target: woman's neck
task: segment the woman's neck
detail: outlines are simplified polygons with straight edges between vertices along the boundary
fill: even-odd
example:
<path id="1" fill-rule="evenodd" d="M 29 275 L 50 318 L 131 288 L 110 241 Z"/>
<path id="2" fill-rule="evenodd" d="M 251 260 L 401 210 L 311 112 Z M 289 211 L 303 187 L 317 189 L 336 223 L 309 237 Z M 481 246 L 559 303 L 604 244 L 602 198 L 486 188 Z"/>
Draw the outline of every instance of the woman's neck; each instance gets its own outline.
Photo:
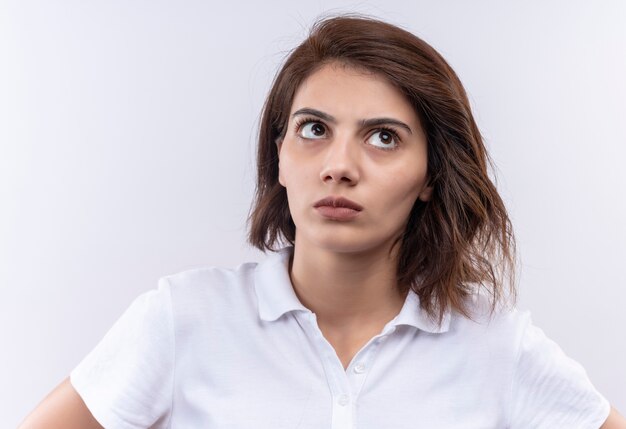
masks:
<path id="1" fill-rule="evenodd" d="M 397 315 L 402 307 L 406 295 L 402 296 L 397 288 L 396 275 L 396 252 L 389 252 L 389 247 L 363 252 L 337 252 L 304 243 L 300 244 L 296 241 L 290 263 L 290 277 L 295 292 L 302 304 L 316 314 L 319 324 L 344 333 L 357 332 L 363 328 L 383 325 Z"/>

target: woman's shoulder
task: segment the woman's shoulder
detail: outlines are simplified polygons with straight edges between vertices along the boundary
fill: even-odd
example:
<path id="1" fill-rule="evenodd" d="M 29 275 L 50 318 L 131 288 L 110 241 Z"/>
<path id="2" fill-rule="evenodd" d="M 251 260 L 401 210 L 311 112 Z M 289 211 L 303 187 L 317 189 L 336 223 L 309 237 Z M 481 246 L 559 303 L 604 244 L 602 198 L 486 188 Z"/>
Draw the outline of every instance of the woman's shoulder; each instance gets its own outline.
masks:
<path id="1" fill-rule="evenodd" d="M 256 270 L 275 270 L 280 266 L 284 265 L 285 258 L 289 256 L 290 248 L 283 248 L 262 258 L 261 262 L 253 261 L 243 262 L 234 267 L 228 267 L 213 265 L 201 265 L 178 271 L 162 277 L 165 280 L 174 288 L 215 287 L 226 287 L 242 283 L 253 283 Z"/>
<path id="2" fill-rule="evenodd" d="M 496 346 L 502 346 L 506 343 L 514 350 L 518 348 L 525 331 L 531 322 L 531 313 L 527 310 L 522 310 L 510 302 L 504 301 L 499 302 L 494 305 L 490 295 L 485 292 L 478 292 L 468 298 L 467 307 L 469 317 L 456 312 L 451 316 L 450 331 L 453 335 L 471 341 L 480 340 L 483 345 L 492 343 Z"/>
<path id="3" fill-rule="evenodd" d="M 244 303 L 253 304 L 254 298 L 254 274 L 259 262 L 245 262 L 235 267 L 229 267 L 206 265 L 185 269 L 159 278 L 160 289 L 166 289 L 171 301 L 172 309 L 175 318 L 186 318 L 195 314 L 204 316 L 220 312 L 226 307 L 230 308 L 230 312 L 247 311 L 249 306 Z"/>
<path id="4" fill-rule="evenodd" d="M 199 293 L 207 293 L 214 292 L 221 289 L 233 289 L 234 287 L 247 285 L 253 282 L 253 278 L 254 272 L 259 263 L 257 262 L 245 262 L 235 267 L 226 267 L 211 265 L 198 266 L 178 271 L 168 275 L 163 276 L 161 280 L 168 284 L 169 288 L 176 293 L 180 294 Z"/>
<path id="5" fill-rule="evenodd" d="M 517 326 L 521 327 L 528 323 L 530 316 L 530 311 L 520 309 L 517 305 L 508 298 L 503 296 L 494 303 L 491 292 L 484 289 L 480 289 L 468 298 L 468 309 L 470 317 L 466 319 L 467 323 L 488 327 L 495 325 Z"/>
<path id="6" fill-rule="evenodd" d="M 285 248 L 265 256 L 260 262 L 254 261 L 243 262 L 234 267 L 226 267 L 214 265 L 201 265 L 179 271 L 162 277 L 160 281 L 168 284 L 172 291 L 177 294 L 214 293 L 236 292 L 242 289 L 249 289 L 253 287 L 256 281 L 262 274 L 284 270 L 285 259 L 289 254 L 289 249 Z"/>
<path id="7" fill-rule="evenodd" d="M 212 265 L 204 265 L 186 269 L 159 278 L 159 289 L 168 295 L 171 302 L 174 318 L 191 320 L 195 317 L 237 318 L 241 316 L 254 314 L 258 308 L 258 283 L 280 270 L 284 265 L 276 262 L 284 262 L 285 252 L 278 252 L 267 256 L 259 262 L 244 262 L 235 267 L 227 267 Z"/>

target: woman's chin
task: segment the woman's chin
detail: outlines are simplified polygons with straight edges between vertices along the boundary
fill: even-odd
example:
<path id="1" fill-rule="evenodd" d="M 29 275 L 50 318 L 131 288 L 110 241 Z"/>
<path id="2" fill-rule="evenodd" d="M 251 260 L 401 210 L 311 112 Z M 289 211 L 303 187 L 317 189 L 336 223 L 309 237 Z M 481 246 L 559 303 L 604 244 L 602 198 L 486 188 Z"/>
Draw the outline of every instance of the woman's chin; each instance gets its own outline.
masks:
<path id="1" fill-rule="evenodd" d="M 386 241 L 368 239 L 361 234 L 346 234 L 318 233 L 301 240 L 296 239 L 296 246 L 301 247 L 316 248 L 324 251 L 343 254 L 354 253 L 365 253 L 374 251 L 388 246 Z"/>

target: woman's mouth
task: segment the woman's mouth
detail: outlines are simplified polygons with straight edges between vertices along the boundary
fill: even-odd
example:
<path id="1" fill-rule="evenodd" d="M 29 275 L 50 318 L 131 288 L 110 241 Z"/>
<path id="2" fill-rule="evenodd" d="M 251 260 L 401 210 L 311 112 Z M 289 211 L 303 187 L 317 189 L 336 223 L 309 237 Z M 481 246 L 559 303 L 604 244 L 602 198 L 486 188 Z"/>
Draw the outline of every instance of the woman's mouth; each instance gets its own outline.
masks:
<path id="1" fill-rule="evenodd" d="M 344 197 L 338 197 L 330 196 L 316 202 L 314 206 L 320 215 L 328 219 L 342 221 L 346 221 L 351 220 L 358 216 L 363 209 L 363 207 L 356 203 Z"/>

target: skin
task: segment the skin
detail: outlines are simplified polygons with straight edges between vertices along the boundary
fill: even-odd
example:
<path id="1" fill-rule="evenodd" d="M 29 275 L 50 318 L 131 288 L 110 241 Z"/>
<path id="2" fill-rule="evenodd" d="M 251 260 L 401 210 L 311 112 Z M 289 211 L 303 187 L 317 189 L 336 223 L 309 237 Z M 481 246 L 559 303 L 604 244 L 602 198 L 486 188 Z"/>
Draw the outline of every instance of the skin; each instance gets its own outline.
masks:
<path id="1" fill-rule="evenodd" d="M 432 190 L 427 186 L 426 141 L 419 120 L 408 103 L 397 90 L 380 77 L 339 66 L 328 66 L 319 70 L 300 86 L 293 103 L 292 114 L 303 108 L 314 108 L 335 118 L 335 122 L 321 121 L 326 126 L 316 128 L 324 138 L 312 139 L 301 136 L 316 137 L 311 123 L 299 135 L 292 118 L 283 141 L 277 142 L 280 153 L 280 183 L 287 188 L 290 209 L 297 229 L 293 259 L 290 270 L 295 291 L 303 304 L 316 313 L 320 330 L 335 348 L 345 368 L 355 353 L 390 320 L 399 312 L 405 299 L 395 291 L 394 274 L 396 251 L 390 247 L 393 240 L 402 230 L 415 199 L 429 200 Z M 102 429 L 67 378 L 52 391 L 22 423 L 18 429 Z M 365 207 L 358 218 L 348 223 L 322 218 L 313 207 L 314 202 L 329 195 L 346 197 Z M 383 144 L 376 127 L 361 127 L 358 121 L 382 117 L 395 119 L 407 124 L 411 131 L 398 129 L 401 144 L 399 150 L 387 152 L 374 146 Z M 626 420 L 613 408 L 602 429 L 626 429 Z"/>
<path id="2" fill-rule="evenodd" d="M 70 383 L 69 376 L 54 389 L 50 392 L 27 418 L 19 425 L 18 429 L 103 429 L 103 426 L 98 423 L 93 416 L 80 396 Z"/>
<path id="3" fill-rule="evenodd" d="M 290 210 L 296 229 L 293 258 L 290 273 L 294 289 L 301 302 L 316 314 L 319 327 L 337 351 L 345 367 L 364 343 L 381 331 L 383 326 L 399 313 L 405 298 L 396 290 L 395 271 L 398 246 L 392 247 L 392 243 L 403 231 L 411 209 L 417 199 L 428 200 L 433 190 L 427 186 L 427 141 L 418 116 L 408 101 L 398 90 L 382 77 L 336 64 L 329 64 L 315 72 L 302 83 L 294 97 L 287 131 L 282 141 L 277 142 L 279 153 L 279 182 L 286 188 Z M 313 207 L 314 203 L 327 196 L 343 196 L 364 207 L 357 218 L 347 222 L 325 218 Z M 388 122 L 384 124 L 397 132 L 399 138 L 392 140 L 390 134 L 380 131 L 380 125 L 363 126 L 361 121 L 384 118 L 403 123 L 406 127 Z M 297 127 L 297 121 L 310 117 L 315 121 Z M 313 109 L 321 114 L 299 114 L 303 109 Z"/>

